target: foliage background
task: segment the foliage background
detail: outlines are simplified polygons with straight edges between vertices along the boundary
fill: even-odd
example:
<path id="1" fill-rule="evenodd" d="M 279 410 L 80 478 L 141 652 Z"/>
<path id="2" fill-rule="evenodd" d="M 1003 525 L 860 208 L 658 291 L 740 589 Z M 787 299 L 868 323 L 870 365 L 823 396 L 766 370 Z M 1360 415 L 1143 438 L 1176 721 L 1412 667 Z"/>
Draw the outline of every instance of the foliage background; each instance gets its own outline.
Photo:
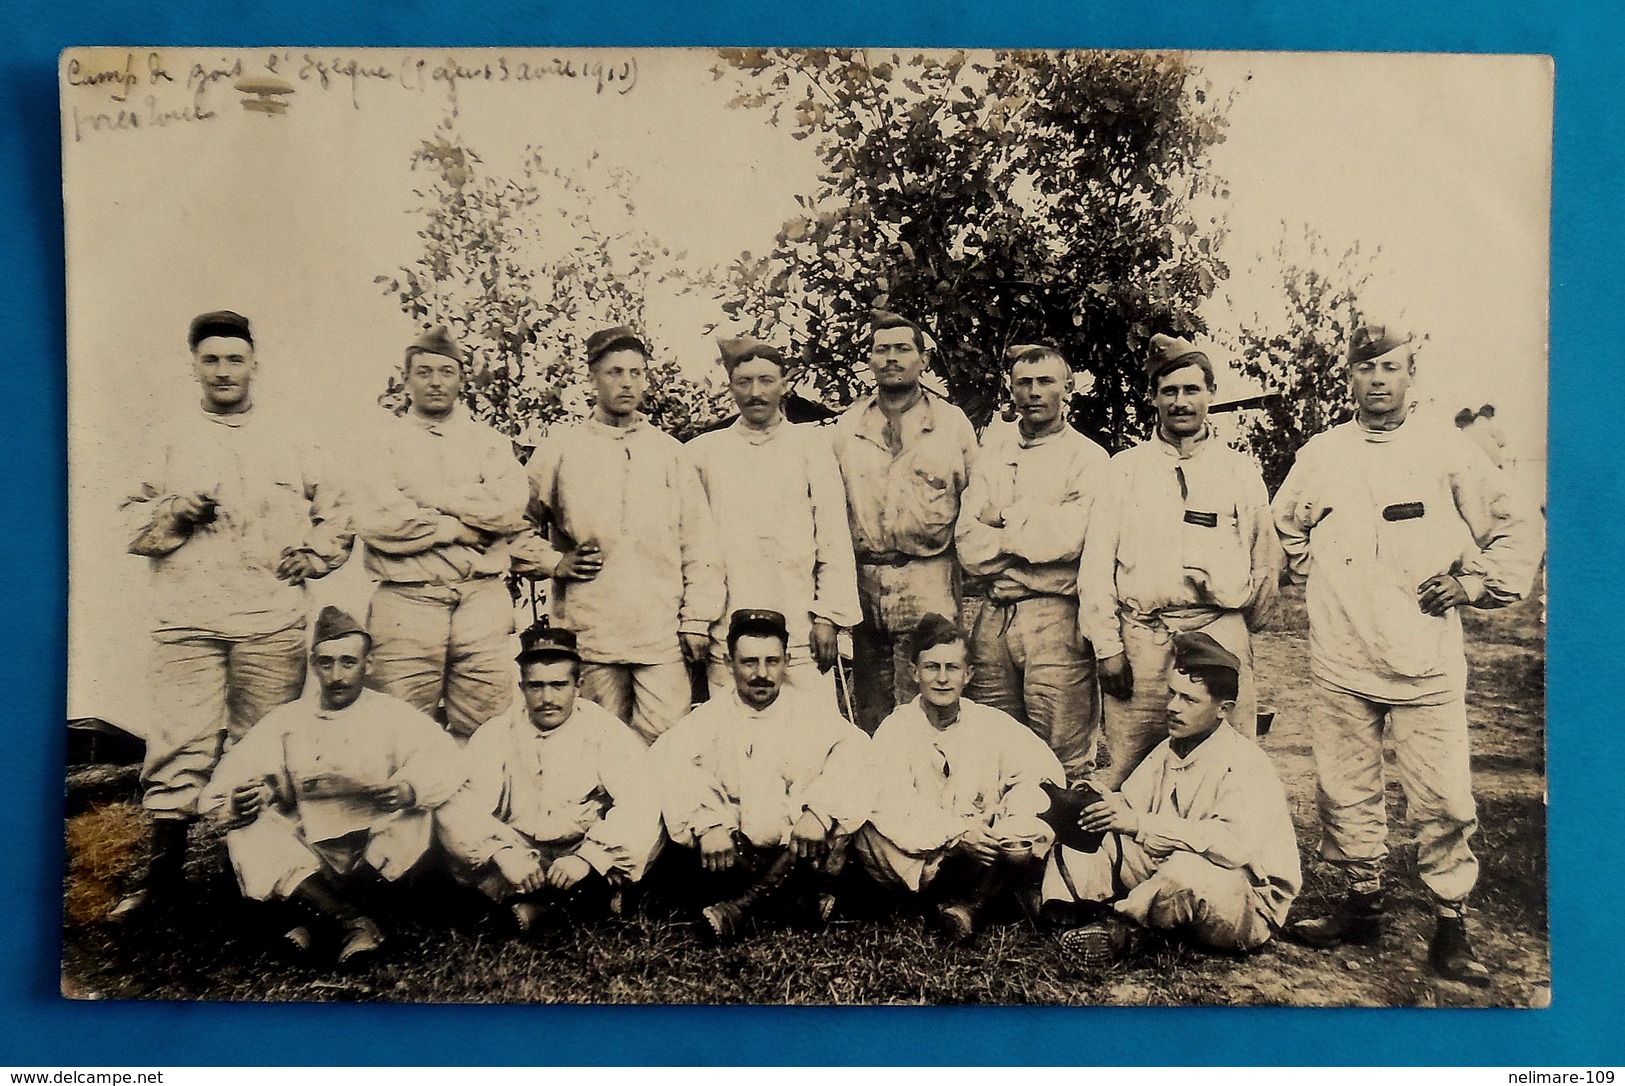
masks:
<path id="1" fill-rule="evenodd" d="M 539 1023 L 555 1036 L 590 1036 L 623 1061 L 815 1061 L 829 1059 L 832 1035 L 850 1061 L 1143 1062 L 1137 1039 L 1177 1026 L 1182 1044 L 1166 1058 L 1193 1062 L 1618 1064 L 1622 947 L 1594 902 L 1598 871 L 1620 868 L 1625 829 L 1620 808 L 1607 802 L 1625 734 L 1605 729 L 1555 731 L 1552 882 L 1559 999 L 1548 1012 L 1444 1015 L 1429 1012 L 1369 1013 L 1243 1011 L 1176 1015 L 1148 1010 L 1086 1015 L 987 1008 L 900 1012 L 438 1008 L 77 1005 L 57 998 L 59 894 L 40 874 L 60 869 L 61 717 L 66 635 L 62 603 L 67 586 L 65 377 L 53 360 L 65 355 L 59 120 L 52 109 L 57 51 L 91 40 L 268 42 L 323 38 L 404 47 L 427 39 L 472 46 L 514 39 L 672 45 L 702 40 L 911 41 L 942 47 L 969 40 L 1059 47 L 1081 41 L 1128 47 L 1161 41 L 1226 48 L 1553 53 L 1564 80 L 1558 108 L 1552 352 L 1559 360 L 1578 356 L 1619 313 L 1625 285 L 1619 263 L 1596 259 L 1596 238 L 1617 236 L 1625 224 L 1616 174 L 1625 149 L 1616 109 L 1618 9 L 1597 0 L 1506 2 L 1474 7 L 1406 3 L 1302 4 L 1271 0 L 1237 11 L 1188 0 L 1111 11 L 1057 3 L 879 6 L 848 2 L 767 11 L 706 2 L 681 8 L 648 3 L 546 10 L 511 2 L 456 9 L 413 1 L 336 5 L 306 1 L 232 11 L 227 25 L 214 5 L 174 0 L 163 5 L 8 6 L 16 121 L 0 130 L 12 168 L 0 180 L 0 214 L 11 242 L 0 254 L 12 295 L 15 411 L 0 443 L 16 484 L 7 497 L 13 522 L 32 526 L 12 540 L 13 576 L 0 592 L 14 626 L 0 672 L 22 734 L 37 736 L 0 767 L 0 790 L 14 799 L 11 842 L 0 861 L 0 901 L 13 921 L 0 936 L 0 999 L 11 1025 L 0 1041 L 0 1059 L 13 1064 L 246 1061 L 508 1063 L 533 1051 Z M 1566 586 L 1574 554 L 1607 549 L 1617 535 L 1618 455 L 1597 426 L 1583 425 L 1591 394 L 1579 386 L 1587 366 L 1554 367 L 1554 575 Z M 1595 716 L 1606 642 L 1588 635 L 1606 621 L 1602 596 L 1574 593 L 1553 611 L 1552 718 L 1572 721 Z"/>

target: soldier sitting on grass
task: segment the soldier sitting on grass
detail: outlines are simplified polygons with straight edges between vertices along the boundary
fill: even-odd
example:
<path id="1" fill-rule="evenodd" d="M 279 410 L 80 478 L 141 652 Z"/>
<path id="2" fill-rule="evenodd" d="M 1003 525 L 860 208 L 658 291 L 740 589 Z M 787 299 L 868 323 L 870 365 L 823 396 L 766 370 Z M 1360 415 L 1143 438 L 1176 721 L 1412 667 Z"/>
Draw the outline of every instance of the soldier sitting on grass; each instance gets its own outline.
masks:
<path id="1" fill-rule="evenodd" d="M 1051 839 L 1048 827 L 1036 816 L 1048 805 L 1043 783 L 1058 786 L 1066 779 L 1062 765 L 1043 740 L 1007 713 L 960 697 L 969 679 L 967 635 L 943 615 L 927 614 L 920 621 L 908 645 L 918 697 L 893 711 L 877 728 L 871 744 L 871 762 L 878 783 L 873 820 L 856 837 L 856 847 L 867 872 L 884 886 L 935 896 L 937 917 L 949 938 L 957 943 L 972 938 L 985 908 L 1001 891 L 1032 882 Z"/>
<path id="2" fill-rule="evenodd" d="M 481 726 L 465 749 L 470 775 L 467 785 L 443 808 L 439 827 L 455 872 L 494 900 L 507 901 L 519 931 L 526 932 L 564 900 L 590 897 L 618 912 L 624 902 L 623 889 L 638 882 L 663 843 L 658 800 L 647 766 L 648 751 L 637 733 L 607 710 L 578 696 L 582 663 L 573 632 L 540 624 L 524 632 L 518 657 L 521 699 L 509 712 Z"/>
<path id="3" fill-rule="evenodd" d="M 1098 794 L 1073 817 L 1077 832 L 1094 838 L 1085 842 L 1062 826 L 1043 879 L 1043 914 L 1051 923 L 1068 929 L 1060 936 L 1061 950 L 1079 964 L 1099 966 L 1130 953 L 1140 929 L 1149 928 L 1189 937 L 1209 948 L 1240 952 L 1261 946 L 1279 929 L 1302 882 L 1297 845 L 1284 790 L 1266 753 L 1232 728 L 1240 662 L 1207 633 L 1176 633 L 1167 712 L 1168 738 L 1152 750 L 1117 791 Z"/>
<path id="4" fill-rule="evenodd" d="M 396 882 L 420 864 L 433 840 L 436 812 L 465 782 L 464 762 L 456 742 L 428 716 L 399 699 L 364 687 L 372 644 L 368 631 L 349 615 L 331 605 L 320 613 L 313 635 L 311 661 L 319 686 L 319 700 L 301 699 L 271 711 L 223 756 L 203 796 L 199 811 L 224 823 L 229 856 L 243 896 L 255 900 L 288 900 L 341 940 L 336 961 L 343 966 L 377 950 L 385 940 L 383 930 L 354 904 L 369 881 Z M 288 940 L 303 951 L 312 945 L 312 931 L 302 924 L 288 932 Z"/>
<path id="5" fill-rule="evenodd" d="M 865 756 L 869 738 L 838 714 L 825 696 L 786 684 L 788 630 L 783 614 L 771 610 L 739 609 L 731 616 L 726 644 L 736 690 L 698 706 L 660 738 L 650 750 L 670 840 L 688 856 L 695 856 L 710 903 L 702 912 L 714 938 L 726 942 L 740 935 L 745 921 L 776 899 L 800 898 L 815 922 L 827 921 L 834 906 L 833 880 L 843 867 L 850 835 L 868 819 L 871 804 Z"/>

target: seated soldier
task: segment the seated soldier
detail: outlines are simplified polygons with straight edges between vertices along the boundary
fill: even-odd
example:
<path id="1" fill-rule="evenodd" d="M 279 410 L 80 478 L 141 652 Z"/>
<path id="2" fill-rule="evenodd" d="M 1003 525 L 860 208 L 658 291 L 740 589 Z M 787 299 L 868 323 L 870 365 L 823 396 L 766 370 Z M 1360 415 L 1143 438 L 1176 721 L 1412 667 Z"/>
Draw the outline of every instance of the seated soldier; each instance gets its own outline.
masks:
<path id="1" fill-rule="evenodd" d="M 1206 632 L 1175 633 L 1167 713 L 1168 736 L 1134 769 L 1119 792 L 1107 791 L 1082 807 L 1075 824 L 1079 832 L 1096 836 L 1092 851 L 1070 846 L 1063 831 L 1043 874 L 1044 916 L 1066 930 L 1060 939 L 1063 950 L 1082 965 L 1103 965 L 1128 953 L 1140 926 L 1186 936 L 1210 948 L 1242 952 L 1263 945 L 1281 925 L 1302 882 L 1297 844 L 1283 787 L 1266 753 L 1231 727 L 1241 663 Z"/>
<path id="2" fill-rule="evenodd" d="M 946 933 L 956 942 L 971 938 L 985 906 L 1002 890 L 1037 876 L 1037 868 L 1051 841 L 1050 829 L 1036 816 L 1049 805 L 1041 783 L 1063 784 L 1066 775 L 1054 752 L 1030 729 L 1002 711 L 962 698 L 969 677 L 967 635 L 946 618 L 935 613 L 923 616 L 908 647 L 919 695 L 887 716 L 874 733 L 869 758 L 878 783 L 873 814 L 854 844 L 867 872 L 882 884 L 916 893 L 929 890 L 942 897 L 935 909 Z"/>
<path id="3" fill-rule="evenodd" d="M 540 624 L 524 632 L 519 656 L 521 702 L 475 731 L 464 751 L 469 770 L 468 784 L 441 810 L 440 832 L 458 874 L 494 900 L 509 901 L 516 924 L 523 933 L 564 899 L 600 890 L 618 912 L 622 887 L 638 881 L 662 845 L 659 804 L 646 765 L 648 752 L 638 734 L 609 711 L 578 697 L 582 662 L 573 632 Z"/>
<path id="4" fill-rule="evenodd" d="M 342 965 L 377 950 L 385 937 L 376 923 L 352 905 L 353 893 L 371 875 L 393 883 L 418 864 L 433 840 L 435 812 L 465 781 L 464 762 L 455 741 L 428 716 L 395 697 L 364 688 L 372 640 L 363 625 L 331 605 L 317 617 L 310 657 L 319 688 L 318 700 L 302 699 L 272 710 L 222 757 L 201 800 L 200 810 L 225 824 L 228 853 L 242 893 L 251 900 L 287 899 L 335 929 L 342 939 L 337 961 Z M 289 932 L 288 939 L 303 950 L 311 945 L 311 931 L 302 925 Z"/>
<path id="5" fill-rule="evenodd" d="M 835 904 L 830 886 L 843 866 L 849 837 L 869 816 L 868 774 L 864 762 L 868 738 L 830 707 L 827 699 L 786 684 L 787 625 L 776 611 L 740 609 L 731 616 L 726 642 L 736 690 L 699 705 L 658 740 L 650 751 L 670 841 L 685 850 L 695 850 L 714 902 L 702 911 L 713 935 L 721 942 L 737 936 L 744 920 L 784 892 L 808 903 L 815 921 L 827 920 Z"/>

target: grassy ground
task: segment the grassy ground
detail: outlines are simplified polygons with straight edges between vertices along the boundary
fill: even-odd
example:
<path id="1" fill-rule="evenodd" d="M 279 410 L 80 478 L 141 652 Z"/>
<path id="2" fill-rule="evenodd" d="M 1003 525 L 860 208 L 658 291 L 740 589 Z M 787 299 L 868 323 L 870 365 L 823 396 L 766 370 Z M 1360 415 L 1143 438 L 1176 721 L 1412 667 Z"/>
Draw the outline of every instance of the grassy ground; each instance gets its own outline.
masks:
<path id="1" fill-rule="evenodd" d="M 1391 784 L 1390 924 L 1378 946 L 1318 953 L 1280 940 L 1247 957 L 1214 956 L 1177 943 L 1156 946 L 1134 961 L 1086 975 L 1064 968 L 1051 941 L 1014 916 L 965 947 L 945 947 L 918 910 L 858 903 L 821 936 L 788 927 L 762 931 L 727 949 L 707 947 L 687 918 L 654 901 L 627 920 L 583 920 L 523 941 L 460 898 L 389 918 L 391 938 L 374 964 L 344 975 L 287 960 L 267 937 L 281 929 L 237 899 L 216 841 L 199 839 L 190 871 L 198 906 L 171 923 L 133 932 L 111 928 L 97 919 L 132 867 L 127 844 L 135 812 L 114 806 L 88 816 L 101 822 L 70 824 L 68 910 L 63 969 L 63 993 L 83 998 L 720 1003 L 1039 1003 L 1133 1005 L 1208 1004 L 1541 1006 L 1551 1000 L 1546 883 L 1544 644 L 1537 605 L 1528 602 L 1507 610 L 1467 615 L 1471 671 L 1469 709 L 1482 831 L 1474 843 L 1483 863 L 1472 928 L 1481 954 L 1496 976 L 1491 989 L 1478 991 L 1432 979 L 1424 960 L 1431 923 L 1415 873 L 1397 785 Z M 1309 699 L 1302 593 L 1291 593 L 1278 628 L 1256 640 L 1262 700 L 1279 711 L 1266 745 L 1286 784 L 1304 857 L 1315 857 L 1318 832 L 1306 723 Z M 1336 893 L 1324 865 L 1310 858 L 1297 911 L 1318 911 Z M 93 847 L 103 839 L 127 842 L 123 850 Z"/>

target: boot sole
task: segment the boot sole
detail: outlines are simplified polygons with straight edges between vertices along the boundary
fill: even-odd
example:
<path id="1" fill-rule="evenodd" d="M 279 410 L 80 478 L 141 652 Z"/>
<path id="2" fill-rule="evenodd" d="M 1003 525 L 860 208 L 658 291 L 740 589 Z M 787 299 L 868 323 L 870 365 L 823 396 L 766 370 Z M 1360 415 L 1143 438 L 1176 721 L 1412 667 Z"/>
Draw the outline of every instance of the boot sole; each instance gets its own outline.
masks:
<path id="1" fill-rule="evenodd" d="M 1475 959 L 1467 959 L 1480 967 L 1476 971 L 1459 962 L 1440 962 L 1432 959 L 1429 964 L 1433 973 L 1440 979 L 1479 989 L 1489 988 L 1492 983 L 1492 977 L 1487 968 Z"/>
<path id="2" fill-rule="evenodd" d="M 744 918 L 735 918 L 724 912 L 717 906 L 709 906 L 702 910 L 702 916 L 706 921 L 714 941 L 719 944 L 729 943 L 737 939 Z"/>
<path id="3" fill-rule="evenodd" d="M 1065 932 L 1058 939 L 1062 952 L 1073 964 L 1088 968 L 1102 968 L 1113 963 L 1118 959 L 1110 931 L 1102 927 L 1090 926 Z"/>

